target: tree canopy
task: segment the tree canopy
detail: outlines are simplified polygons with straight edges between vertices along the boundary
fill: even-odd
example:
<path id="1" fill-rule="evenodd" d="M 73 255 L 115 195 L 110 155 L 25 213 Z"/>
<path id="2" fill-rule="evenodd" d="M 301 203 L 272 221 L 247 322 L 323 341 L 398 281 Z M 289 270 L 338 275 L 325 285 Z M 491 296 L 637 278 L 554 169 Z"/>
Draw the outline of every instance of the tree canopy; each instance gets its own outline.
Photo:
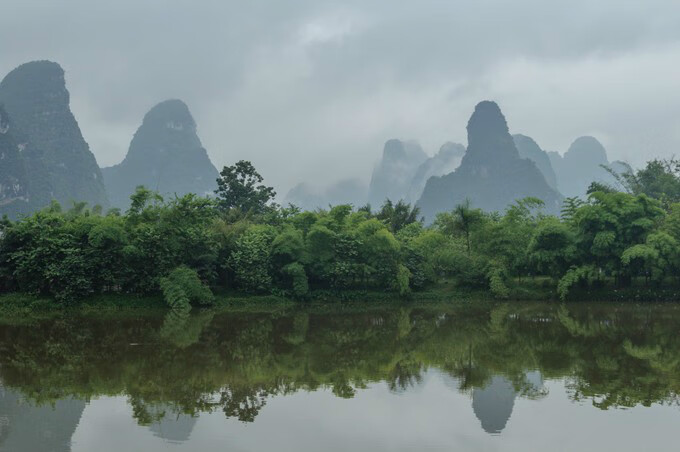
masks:
<path id="1" fill-rule="evenodd" d="M 222 210 L 237 209 L 244 213 L 249 212 L 262 213 L 270 202 L 272 202 L 276 194 L 273 188 L 262 185 L 263 177 L 259 174 L 251 163 L 247 161 L 242 160 L 231 166 L 225 166 L 220 173 L 220 177 L 217 180 L 218 187 L 215 192 L 218 198 L 218 205 Z"/>
<path id="2" fill-rule="evenodd" d="M 680 277 L 680 204 L 670 203 L 672 192 L 653 195 L 594 189 L 586 199 L 567 198 L 560 217 L 545 214 L 541 199 L 521 198 L 501 213 L 484 212 L 466 201 L 449 212 L 440 213 L 432 225 L 424 225 L 415 206 L 387 200 L 380 209 L 339 205 L 311 212 L 291 206 L 281 207 L 272 202 L 274 193 L 248 161 L 224 168 L 217 199 L 190 195 L 167 200 L 142 186 L 131 196 L 130 208 L 124 213 L 76 203 L 66 211 L 57 203 L 24 219 L 0 223 L 0 290 L 47 294 L 65 303 L 101 293 L 164 293 L 172 306 L 172 300 L 193 300 L 190 294 L 173 289 L 191 282 L 194 294 L 201 294 L 202 286 L 259 294 L 275 294 L 304 300 L 329 291 L 344 296 L 357 291 L 386 291 L 402 296 L 442 283 L 486 290 L 498 298 L 505 298 L 525 281 L 543 277 L 559 297 L 567 298 L 575 289 L 606 286 L 624 288 L 639 280 L 651 288 L 675 284 Z M 193 301 L 198 304 L 209 297 L 201 295 Z"/>

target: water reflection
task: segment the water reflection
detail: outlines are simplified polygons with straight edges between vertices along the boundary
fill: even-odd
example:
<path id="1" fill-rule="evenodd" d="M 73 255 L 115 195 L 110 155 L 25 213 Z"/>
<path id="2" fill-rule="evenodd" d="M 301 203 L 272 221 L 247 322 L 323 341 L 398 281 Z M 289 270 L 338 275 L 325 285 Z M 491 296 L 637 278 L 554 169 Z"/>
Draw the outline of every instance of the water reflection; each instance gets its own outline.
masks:
<path id="1" fill-rule="evenodd" d="M 502 376 L 493 376 L 490 381 L 483 388 L 474 388 L 472 399 L 472 407 L 476 416 L 480 420 L 482 428 L 488 433 L 496 434 L 501 432 L 505 427 L 512 413 L 517 392 L 510 381 L 506 378 Z"/>
<path id="2" fill-rule="evenodd" d="M 547 395 L 547 391 L 543 384 L 543 379 L 540 371 L 529 371 L 524 376 L 524 380 L 519 390 L 509 379 L 502 375 L 493 375 L 486 385 L 472 389 L 472 408 L 484 431 L 491 434 L 499 434 L 505 427 L 512 414 L 516 397 L 521 396 L 536 400 Z"/>
<path id="3" fill-rule="evenodd" d="M 279 417 L 274 425 L 289 422 L 304 412 L 320 420 L 341 407 L 362 407 L 351 415 L 361 424 L 397 414 L 378 406 L 391 397 L 403 397 L 399 409 L 408 411 L 426 403 L 423 422 L 432 424 L 451 410 L 478 420 L 477 434 L 507 436 L 521 399 L 542 406 L 543 400 L 567 398 L 577 410 L 602 410 L 677 404 L 680 376 L 680 312 L 675 305 L 559 305 L 514 303 L 493 306 L 425 307 L 401 306 L 382 308 L 369 306 L 309 307 L 263 313 L 251 312 L 110 313 L 97 316 L 61 316 L 39 319 L 4 320 L 0 325 L 0 450 L 70 450 L 71 440 L 89 400 L 105 397 L 123 398 L 135 423 L 155 438 L 178 444 L 202 441 L 207 433 L 195 434 L 203 418 L 221 417 L 223 425 L 252 424 L 271 432 L 270 420 L 259 420 L 268 411 Z M 435 407 L 446 392 L 469 401 Z M 332 394 L 335 399 L 318 408 L 314 394 Z M 459 444 L 460 439 L 442 438 L 442 448 Z M 292 411 L 279 415 L 283 401 L 288 400 Z M 548 390 L 547 381 L 559 382 L 558 389 Z M 113 427 L 98 424 L 98 428 L 114 431 Z M 126 434 L 132 434 L 129 427 L 120 427 Z M 557 422 L 546 417 L 539 423 Z M 268 407 L 276 399 L 279 407 Z"/>
<path id="4" fill-rule="evenodd" d="M 174 443 L 181 443 L 188 440 L 197 421 L 197 417 L 185 414 L 173 412 L 171 407 L 167 407 L 157 406 L 158 413 L 154 416 L 155 419 L 149 428 L 155 436 Z"/>
<path id="5" fill-rule="evenodd" d="M 85 407 L 85 401 L 69 398 L 55 401 L 51 404 L 34 404 L 24 398 L 19 391 L 5 388 L 0 384 L 0 449 L 10 451 L 70 451 L 70 441 Z"/>

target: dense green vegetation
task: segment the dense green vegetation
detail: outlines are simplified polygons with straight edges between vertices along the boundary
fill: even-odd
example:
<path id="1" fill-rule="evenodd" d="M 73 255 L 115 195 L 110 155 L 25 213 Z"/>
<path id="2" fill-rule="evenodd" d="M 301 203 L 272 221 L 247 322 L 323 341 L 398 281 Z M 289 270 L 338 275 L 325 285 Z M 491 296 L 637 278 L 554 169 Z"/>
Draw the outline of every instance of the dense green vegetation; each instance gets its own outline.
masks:
<path id="1" fill-rule="evenodd" d="M 674 286 L 680 274 L 680 182 L 676 163 L 653 161 L 640 171 L 619 176 L 623 192 L 602 184 L 593 184 L 587 199 L 568 198 L 559 217 L 543 214 L 541 201 L 532 197 L 518 200 L 503 213 L 486 213 L 465 202 L 450 212 L 440 213 L 432 225 L 423 225 L 417 209 L 402 202 L 387 201 L 377 213 L 367 206 L 356 209 L 347 204 L 305 213 L 293 206 L 283 207 L 273 204 L 274 190 L 262 184 L 262 178 L 248 161 L 222 170 L 215 199 L 188 195 L 165 201 L 157 194 L 142 187 L 131 197 L 130 207 L 124 214 L 114 209 L 106 213 L 79 203 L 65 211 L 57 204 L 17 221 L 3 221 L 0 227 L 0 288 L 5 291 L 48 295 L 63 303 L 105 293 L 149 294 L 163 292 L 170 305 L 208 304 L 213 300 L 207 286 L 254 294 L 270 294 L 304 300 L 321 293 L 351 293 L 355 291 L 388 291 L 403 297 L 447 280 L 457 287 L 487 290 L 497 298 L 509 298 L 512 288 L 539 280 L 553 288 L 562 300 L 576 289 L 625 288 L 640 283 L 655 291 Z"/>

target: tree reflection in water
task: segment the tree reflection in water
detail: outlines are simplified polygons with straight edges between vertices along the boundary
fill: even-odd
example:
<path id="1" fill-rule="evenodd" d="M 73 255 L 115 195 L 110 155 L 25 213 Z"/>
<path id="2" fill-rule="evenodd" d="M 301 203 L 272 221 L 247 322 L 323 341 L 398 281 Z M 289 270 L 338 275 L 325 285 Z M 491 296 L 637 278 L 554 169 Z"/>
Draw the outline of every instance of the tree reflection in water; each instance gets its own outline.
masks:
<path id="1" fill-rule="evenodd" d="M 115 313 L 6 321 L 0 324 L 0 377 L 6 389 L 0 400 L 0 412 L 11 424 L 0 429 L 0 448 L 12 443 L 12 435 L 21 435 L 21 422 L 34 422 L 42 413 L 22 414 L 21 410 L 34 410 L 66 403 L 73 416 L 62 416 L 64 436 L 73 431 L 86 401 L 101 395 L 126 395 L 137 423 L 149 426 L 155 434 L 176 442 L 188 438 L 198 413 L 222 411 L 227 417 L 253 423 L 272 397 L 327 388 L 339 397 L 352 398 L 370 383 L 383 382 L 395 393 L 406 392 L 422 384 L 424 373 L 432 368 L 445 376 L 448 387 L 471 396 L 471 405 L 485 432 L 500 433 L 510 418 L 517 397 L 537 399 L 546 396 L 543 380 L 566 379 L 569 397 L 575 401 L 589 401 L 598 409 L 677 403 L 680 377 L 680 310 L 674 305 L 599 304 L 555 305 L 544 303 L 510 303 L 491 306 L 410 306 L 376 307 L 369 305 L 301 307 L 268 313 L 207 311 L 133 314 Z"/>

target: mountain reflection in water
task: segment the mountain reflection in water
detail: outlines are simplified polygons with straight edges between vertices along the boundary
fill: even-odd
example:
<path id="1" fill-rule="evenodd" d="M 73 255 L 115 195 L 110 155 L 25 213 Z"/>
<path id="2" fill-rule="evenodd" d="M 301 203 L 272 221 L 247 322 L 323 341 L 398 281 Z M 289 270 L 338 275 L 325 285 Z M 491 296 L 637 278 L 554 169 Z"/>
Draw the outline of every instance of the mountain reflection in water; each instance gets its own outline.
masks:
<path id="1" fill-rule="evenodd" d="M 147 441 L 146 450 L 162 449 L 162 443 L 191 446 L 191 450 L 209 450 L 208 441 L 246 441 L 270 432 L 275 438 L 278 426 L 307 422 L 347 423 L 353 431 L 335 438 L 330 430 L 316 429 L 314 438 L 291 437 L 290 450 L 329 446 L 369 450 L 391 449 L 387 443 L 370 443 L 361 435 L 364 425 L 394 425 L 394 435 L 418 445 L 431 440 L 434 449 L 487 441 L 490 433 L 507 442 L 527 424 L 521 419 L 564 400 L 570 403 L 554 416 L 538 418 L 545 428 L 557 426 L 561 414 L 573 409 L 590 416 L 605 412 L 611 424 L 617 408 L 635 408 L 637 423 L 651 422 L 657 407 L 669 406 L 677 417 L 677 394 L 680 387 L 680 310 L 676 305 L 507 303 L 490 306 L 391 306 L 351 305 L 299 307 L 262 312 L 122 312 L 93 315 L 57 315 L 41 319 L 0 320 L 0 450 L 85 450 L 91 439 L 97 436 L 100 451 L 116 449 L 124 440 Z M 449 416 L 460 420 L 435 434 L 420 439 L 418 433 L 437 426 Z M 254 443 L 243 443 L 241 450 L 256 450 Z M 366 437 L 381 438 L 379 432 L 367 430 Z M 476 431 L 464 426 L 476 418 Z"/>

